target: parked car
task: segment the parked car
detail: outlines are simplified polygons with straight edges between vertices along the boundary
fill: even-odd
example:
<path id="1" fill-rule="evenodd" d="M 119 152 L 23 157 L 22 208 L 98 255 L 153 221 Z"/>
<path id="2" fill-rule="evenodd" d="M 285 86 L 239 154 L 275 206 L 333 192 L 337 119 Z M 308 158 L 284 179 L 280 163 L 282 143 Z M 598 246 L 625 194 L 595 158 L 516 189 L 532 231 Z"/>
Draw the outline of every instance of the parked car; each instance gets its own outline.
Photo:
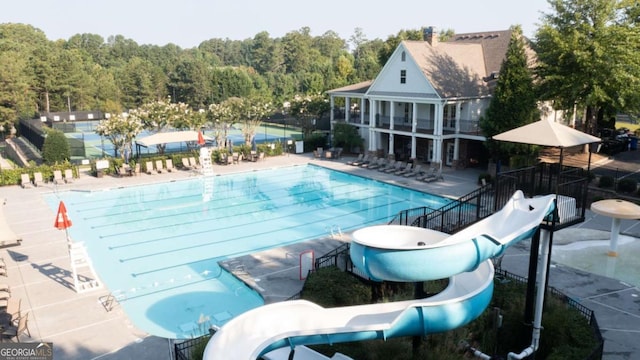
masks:
<path id="1" fill-rule="evenodd" d="M 609 155 L 613 155 L 620 152 L 628 150 L 630 141 L 630 137 L 628 133 L 627 129 L 622 129 L 618 130 L 612 129 L 608 129 L 604 128 L 599 130 L 599 136 L 602 140 L 602 143 L 599 152 Z"/>

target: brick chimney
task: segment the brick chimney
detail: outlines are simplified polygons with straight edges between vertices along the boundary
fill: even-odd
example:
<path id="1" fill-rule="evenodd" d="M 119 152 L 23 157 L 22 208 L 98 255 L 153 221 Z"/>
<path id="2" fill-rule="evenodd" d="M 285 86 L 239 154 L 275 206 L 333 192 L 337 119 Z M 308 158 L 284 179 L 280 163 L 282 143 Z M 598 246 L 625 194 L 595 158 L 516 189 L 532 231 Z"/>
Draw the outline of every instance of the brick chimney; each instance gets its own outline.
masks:
<path id="1" fill-rule="evenodd" d="M 424 41 L 426 41 L 433 47 L 437 46 L 438 42 L 438 34 L 435 27 L 431 26 L 430 26 L 423 29 L 423 37 Z"/>

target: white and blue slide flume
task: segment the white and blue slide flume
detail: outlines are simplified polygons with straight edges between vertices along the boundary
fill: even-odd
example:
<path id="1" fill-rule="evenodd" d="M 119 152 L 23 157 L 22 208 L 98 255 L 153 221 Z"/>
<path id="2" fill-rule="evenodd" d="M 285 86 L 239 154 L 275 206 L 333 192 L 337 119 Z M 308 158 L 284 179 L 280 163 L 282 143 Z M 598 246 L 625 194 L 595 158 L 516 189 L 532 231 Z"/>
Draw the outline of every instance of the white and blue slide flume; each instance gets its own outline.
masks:
<path id="1" fill-rule="evenodd" d="M 493 292 L 494 269 L 490 259 L 503 253 L 506 248 L 533 235 L 544 218 L 553 210 L 555 194 L 527 199 L 519 189 L 501 210 L 453 235 L 426 229 L 399 225 L 378 225 L 354 231 L 351 246 L 351 258 L 355 265 L 372 279 L 409 282 L 449 278 L 449 285 L 443 292 L 425 299 L 335 308 L 325 308 L 305 300 L 288 301 L 265 305 L 242 314 L 230 320 L 213 335 L 205 350 L 204 359 L 255 359 L 276 349 L 304 345 L 334 343 L 419 335 L 448 331 L 467 324 L 477 318 L 489 305 Z"/>

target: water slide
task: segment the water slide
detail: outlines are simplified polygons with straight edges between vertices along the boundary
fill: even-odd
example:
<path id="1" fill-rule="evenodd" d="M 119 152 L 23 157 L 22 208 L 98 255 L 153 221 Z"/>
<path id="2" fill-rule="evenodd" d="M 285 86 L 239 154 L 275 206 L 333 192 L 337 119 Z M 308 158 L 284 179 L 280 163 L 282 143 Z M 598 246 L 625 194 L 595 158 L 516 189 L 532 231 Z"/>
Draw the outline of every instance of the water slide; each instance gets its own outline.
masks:
<path id="1" fill-rule="evenodd" d="M 301 300 L 274 303 L 251 310 L 230 320 L 213 335 L 205 350 L 204 359 L 255 359 L 281 348 L 295 349 L 299 345 L 326 344 L 428 334 L 448 331 L 467 324 L 479 316 L 489 304 L 493 294 L 494 269 L 490 259 L 503 253 L 507 247 L 532 236 L 541 222 L 553 209 L 555 195 L 526 199 L 519 189 L 501 210 L 453 235 L 422 228 L 394 225 L 371 226 L 354 232 L 351 247 L 351 258 L 355 265 L 372 279 L 411 282 L 449 278 L 449 286 L 439 294 L 423 299 L 335 308 L 324 308 L 309 301 Z"/>

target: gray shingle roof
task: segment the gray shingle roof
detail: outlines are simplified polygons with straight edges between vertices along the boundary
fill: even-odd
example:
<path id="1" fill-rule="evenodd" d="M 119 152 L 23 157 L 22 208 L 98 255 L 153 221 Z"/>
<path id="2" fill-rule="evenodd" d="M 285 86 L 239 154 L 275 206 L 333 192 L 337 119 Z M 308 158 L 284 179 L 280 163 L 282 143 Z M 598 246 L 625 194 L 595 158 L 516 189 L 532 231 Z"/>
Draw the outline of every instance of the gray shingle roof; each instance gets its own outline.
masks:
<path id="1" fill-rule="evenodd" d="M 491 74 L 499 71 L 507 50 L 511 34 L 511 30 L 464 34 L 457 34 L 447 41 L 437 43 L 435 47 L 425 41 L 403 41 L 403 44 L 442 98 L 463 97 L 478 97 L 488 95 L 491 91 L 493 81 L 485 81 Z"/>

